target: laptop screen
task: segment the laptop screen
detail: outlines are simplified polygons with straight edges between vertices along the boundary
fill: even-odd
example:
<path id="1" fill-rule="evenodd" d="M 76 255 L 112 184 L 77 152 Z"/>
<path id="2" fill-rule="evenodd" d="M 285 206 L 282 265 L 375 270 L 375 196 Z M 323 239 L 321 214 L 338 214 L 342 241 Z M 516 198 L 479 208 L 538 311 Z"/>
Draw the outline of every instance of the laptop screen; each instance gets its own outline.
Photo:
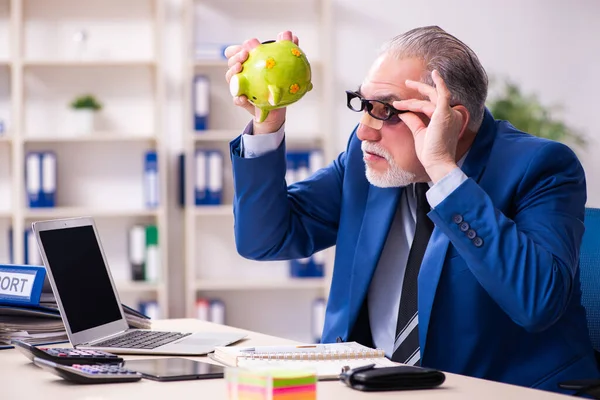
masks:
<path id="1" fill-rule="evenodd" d="M 73 333 L 79 332 L 122 319 L 118 301 L 113 290 L 111 283 L 94 230 L 92 226 L 81 226 L 77 227 L 40 231 L 40 239 L 48 260 L 48 266 L 51 271 L 64 309 L 65 317 Z"/>

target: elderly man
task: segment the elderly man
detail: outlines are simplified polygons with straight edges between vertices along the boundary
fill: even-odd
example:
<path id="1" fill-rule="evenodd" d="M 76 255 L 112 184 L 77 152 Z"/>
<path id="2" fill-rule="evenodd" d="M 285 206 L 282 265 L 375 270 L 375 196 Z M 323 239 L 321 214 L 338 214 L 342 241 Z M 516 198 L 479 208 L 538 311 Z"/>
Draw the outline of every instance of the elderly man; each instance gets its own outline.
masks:
<path id="1" fill-rule="evenodd" d="M 467 45 L 438 27 L 422 27 L 405 33 L 387 42 L 357 91 L 347 91 L 348 108 L 364 114 L 343 152 L 332 163 L 304 181 L 287 187 L 284 131 L 285 109 L 273 110 L 263 123 L 251 122 L 242 135 L 231 143 L 235 193 L 235 234 L 239 254 L 255 260 L 298 259 L 335 245 L 336 257 L 322 341 L 354 341 L 382 349 L 395 361 L 508 383 L 556 391 L 558 381 L 599 376 L 580 298 L 578 263 L 586 195 L 585 174 L 574 153 L 567 146 L 522 133 L 506 122 L 495 120 L 485 106 L 488 78 L 475 53 Z M 226 80 L 241 70 L 249 51 L 260 43 L 255 38 L 228 49 L 229 67 Z M 254 106 L 245 97 L 236 97 L 233 103 L 258 116 Z M 298 41 L 290 32 L 282 32 L 277 39 Z"/>

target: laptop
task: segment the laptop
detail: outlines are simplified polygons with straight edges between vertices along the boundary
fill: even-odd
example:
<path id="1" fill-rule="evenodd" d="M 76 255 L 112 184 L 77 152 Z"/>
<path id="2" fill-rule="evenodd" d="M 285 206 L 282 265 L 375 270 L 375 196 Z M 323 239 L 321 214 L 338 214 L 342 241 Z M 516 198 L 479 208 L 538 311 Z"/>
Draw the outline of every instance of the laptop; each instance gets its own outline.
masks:
<path id="1" fill-rule="evenodd" d="M 35 222 L 32 226 L 54 295 L 71 344 L 76 348 L 108 351 L 115 354 L 192 355 L 203 355 L 212 352 L 216 346 L 226 346 L 242 339 L 247 335 L 238 333 L 206 332 L 197 333 L 185 332 L 161 332 L 150 330 L 129 328 L 99 237 L 93 218 L 89 217 L 74 218 Z"/>

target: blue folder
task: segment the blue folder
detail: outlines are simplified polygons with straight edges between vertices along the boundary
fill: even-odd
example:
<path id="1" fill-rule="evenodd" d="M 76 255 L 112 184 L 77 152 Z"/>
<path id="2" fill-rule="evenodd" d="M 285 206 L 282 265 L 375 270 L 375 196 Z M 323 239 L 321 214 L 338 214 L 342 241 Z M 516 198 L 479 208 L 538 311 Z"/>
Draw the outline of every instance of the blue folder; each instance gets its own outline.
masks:
<path id="1" fill-rule="evenodd" d="M 40 266 L 33 266 L 6 264 L 0 264 L 0 304 L 22 306 L 38 306 L 46 274 L 45 268 Z"/>

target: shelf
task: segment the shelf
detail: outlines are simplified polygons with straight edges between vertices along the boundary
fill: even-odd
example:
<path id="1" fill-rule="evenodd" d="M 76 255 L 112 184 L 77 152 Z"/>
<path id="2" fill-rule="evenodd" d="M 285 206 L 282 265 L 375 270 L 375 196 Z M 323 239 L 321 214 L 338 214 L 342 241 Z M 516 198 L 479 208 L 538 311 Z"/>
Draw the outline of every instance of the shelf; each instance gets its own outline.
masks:
<path id="1" fill-rule="evenodd" d="M 160 214 L 161 209 L 107 209 L 103 210 L 98 208 L 80 207 L 57 207 L 53 208 L 25 209 L 25 218 L 34 219 L 49 219 L 68 218 L 82 216 L 102 217 L 106 218 L 133 217 L 154 217 Z"/>
<path id="2" fill-rule="evenodd" d="M 12 137 L 7 135 L 3 136 L 0 136 L 0 143 L 6 143 L 10 144 L 12 141 Z"/>
<path id="3" fill-rule="evenodd" d="M 40 137 L 33 136 L 25 137 L 23 142 L 27 143 L 85 143 L 106 142 L 115 142 L 119 143 L 126 142 L 149 142 L 153 143 L 156 142 L 156 136 L 144 135 L 138 135 L 110 132 L 94 132 L 93 134 L 77 136 L 56 136 L 48 137 L 38 136 Z"/>
<path id="4" fill-rule="evenodd" d="M 192 136 L 194 143 L 211 142 L 222 142 L 229 143 L 242 133 L 243 129 L 231 130 L 221 129 L 223 130 L 216 130 L 194 131 L 190 134 Z M 292 132 L 290 133 L 286 133 L 286 143 L 294 145 L 318 145 L 324 141 L 321 137 L 317 137 L 314 133 L 302 133 Z"/>
<path id="5" fill-rule="evenodd" d="M 239 136 L 242 130 L 227 130 L 223 129 L 221 130 L 216 130 L 194 131 L 191 133 L 192 137 L 195 142 L 208 142 L 212 141 L 225 142 L 229 142 L 233 140 L 238 136 Z"/>
<path id="6" fill-rule="evenodd" d="M 115 284 L 119 293 L 155 293 L 159 291 L 162 286 L 158 283 L 149 282 L 141 281 L 115 281 Z"/>
<path id="7" fill-rule="evenodd" d="M 0 210 L 0 218 L 12 218 L 13 214 L 14 213 L 10 210 Z"/>
<path id="8" fill-rule="evenodd" d="M 233 279 L 201 279 L 196 281 L 196 291 L 233 291 L 256 290 L 320 290 L 326 288 L 327 283 L 324 278 L 288 278 L 284 279 L 264 280 L 266 279 L 257 280 L 247 279 L 234 281 Z"/>
<path id="9" fill-rule="evenodd" d="M 228 68 L 228 60 L 224 59 L 207 59 L 205 60 L 195 60 L 192 64 L 193 68 Z M 309 61 L 312 68 L 320 68 L 322 64 L 319 60 L 313 61 Z"/>
<path id="10" fill-rule="evenodd" d="M 76 60 L 28 60 L 23 62 L 23 67 L 46 67 L 50 68 L 61 67 L 150 67 L 152 68 L 156 66 L 156 62 L 152 60 L 84 60 L 80 61 Z"/>
<path id="11" fill-rule="evenodd" d="M 208 59 L 204 60 L 197 60 L 193 62 L 193 67 L 195 68 L 210 67 L 221 68 L 219 67 L 226 68 L 227 68 L 228 62 L 226 59 L 217 59 L 213 60 Z"/>
<path id="12" fill-rule="evenodd" d="M 203 205 L 205 206 L 198 205 L 194 206 L 194 214 L 196 217 L 205 216 L 233 216 L 233 204 L 226 204 L 224 205 Z"/>

